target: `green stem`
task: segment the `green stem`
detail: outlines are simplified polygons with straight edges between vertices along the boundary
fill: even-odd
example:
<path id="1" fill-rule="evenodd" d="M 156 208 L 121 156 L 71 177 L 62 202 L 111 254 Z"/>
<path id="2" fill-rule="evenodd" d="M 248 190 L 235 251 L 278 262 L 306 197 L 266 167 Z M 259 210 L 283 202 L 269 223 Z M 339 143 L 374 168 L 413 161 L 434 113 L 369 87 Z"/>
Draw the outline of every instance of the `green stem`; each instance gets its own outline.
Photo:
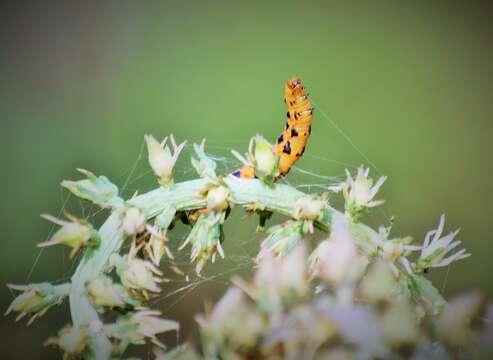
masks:
<path id="1" fill-rule="evenodd" d="M 72 278 L 72 285 L 69 297 L 70 307 L 74 327 L 87 326 L 99 321 L 99 317 L 95 309 L 91 304 L 86 291 L 86 284 L 87 282 L 100 276 L 104 270 L 111 254 L 118 251 L 123 241 L 123 236 L 119 229 L 120 221 L 118 212 L 112 213 L 102 226 L 99 231 L 101 239 L 100 246 L 95 250 L 87 249 Z M 111 354 L 111 343 L 101 331 L 92 333 L 90 341 L 90 350 L 89 357 L 96 359 L 109 359 Z"/>

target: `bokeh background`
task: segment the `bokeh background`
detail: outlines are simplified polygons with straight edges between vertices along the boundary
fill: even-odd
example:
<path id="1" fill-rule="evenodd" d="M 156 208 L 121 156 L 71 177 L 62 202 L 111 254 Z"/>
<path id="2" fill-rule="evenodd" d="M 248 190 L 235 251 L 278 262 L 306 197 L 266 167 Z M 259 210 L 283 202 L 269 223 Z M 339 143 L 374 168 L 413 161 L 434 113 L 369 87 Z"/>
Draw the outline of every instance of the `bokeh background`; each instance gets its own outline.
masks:
<path id="1" fill-rule="evenodd" d="M 382 211 L 377 211 L 366 220 L 376 226 L 395 214 L 395 235 L 411 234 L 420 242 L 426 231 L 436 226 L 441 213 L 447 213 L 446 231 L 461 227 L 460 237 L 474 256 L 448 268 L 430 273 L 437 287 L 449 296 L 466 289 L 481 289 L 486 295 L 493 296 L 491 245 L 492 164 L 493 60 L 491 9 L 478 3 L 466 2 L 462 4 L 397 1 L 358 2 L 294 1 L 264 2 L 196 1 L 143 3 L 130 1 L 81 2 L 5 2 L 0 13 L 0 137 L 1 180 L 0 223 L 1 227 L 0 284 L 68 279 L 73 265 L 67 258 L 67 250 L 51 248 L 41 252 L 34 245 L 49 236 L 52 226 L 38 217 L 43 212 L 58 214 L 63 207 L 83 217 L 95 214 L 95 210 L 59 189 L 60 180 L 78 178 L 75 167 L 83 167 L 110 177 L 128 198 L 136 190 L 144 191 L 153 187 L 143 146 L 143 135 L 150 132 L 159 138 L 173 132 L 177 138 L 196 142 L 208 138 L 208 151 L 218 157 L 226 170 L 236 166 L 228 149 L 245 150 L 250 137 L 258 132 L 273 141 L 284 125 L 283 82 L 295 74 L 303 78 L 316 105 L 312 137 L 298 168 L 317 174 L 340 177 L 345 167 L 353 170 L 360 164 L 372 164 L 372 174 L 390 176 L 381 194 L 387 201 Z M 257 223 L 239 213 L 225 231 L 227 259 L 207 268 L 204 279 L 172 296 L 163 296 L 154 304 L 169 317 L 183 322 L 180 340 L 195 339 L 193 314 L 202 311 L 204 301 L 218 299 L 233 274 L 247 275 L 261 235 L 253 235 Z M 27 328 L 10 317 L 1 319 L 2 358 L 58 358 L 58 351 L 41 347 L 42 341 L 69 321 L 68 306 L 61 306 Z M 326 184 L 328 180 L 293 171 L 286 180 L 296 184 Z M 178 166 L 178 176 L 183 179 L 192 177 L 187 149 Z M 6 309 L 13 296 L 2 284 L 0 307 Z M 172 240 L 178 245 L 186 229 L 180 228 Z M 169 285 L 180 290 L 184 284 L 177 281 Z M 173 336 L 166 341 L 172 346 L 177 339 Z M 93 218 L 97 224 L 103 213 Z"/>

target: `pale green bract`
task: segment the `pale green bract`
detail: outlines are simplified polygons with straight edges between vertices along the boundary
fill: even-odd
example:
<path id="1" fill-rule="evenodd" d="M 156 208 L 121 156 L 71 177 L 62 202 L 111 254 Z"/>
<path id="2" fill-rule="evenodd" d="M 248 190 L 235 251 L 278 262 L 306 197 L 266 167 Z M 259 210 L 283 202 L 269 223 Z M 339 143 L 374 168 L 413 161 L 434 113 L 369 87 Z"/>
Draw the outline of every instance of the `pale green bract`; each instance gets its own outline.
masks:
<path id="1" fill-rule="evenodd" d="M 76 181 L 69 181 L 67 180 L 63 181 L 61 185 L 71 191 L 75 195 L 79 197 L 90 201 L 104 208 L 109 207 L 117 208 L 123 206 L 123 200 L 118 195 L 118 189 L 106 176 L 95 176 L 92 172 L 82 169 L 77 169 L 82 173 L 87 176 L 87 179 Z"/>

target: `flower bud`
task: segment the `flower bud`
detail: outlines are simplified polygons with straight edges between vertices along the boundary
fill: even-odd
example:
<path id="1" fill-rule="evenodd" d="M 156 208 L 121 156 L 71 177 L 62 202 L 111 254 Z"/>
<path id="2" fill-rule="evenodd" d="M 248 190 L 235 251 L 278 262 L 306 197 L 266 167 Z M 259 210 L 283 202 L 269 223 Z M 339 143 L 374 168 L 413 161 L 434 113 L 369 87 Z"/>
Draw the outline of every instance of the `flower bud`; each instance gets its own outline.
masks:
<path id="1" fill-rule="evenodd" d="M 284 257 L 277 257 L 270 253 L 266 254 L 259 262 L 259 268 L 255 275 L 254 282 L 254 286 L 258 288 L 260 292 L 268 292 L 271 299 L 295 294 L 299 296 L 306 295 L 308 288 L 306 258 L 306 248 L 303 243 L 296 247 Z"/>
<path id="2" fill-rule="evenodd" d="M 117 273 L 120 277 L 122 284 L 127 288 L 131 289 L 155 292 L 159 292 L 161 291 L 157 284 L 162 281 L 158 276 L 163 275 L 151 262 L 136 258 L 130 258 L 126 256 L 123 258 L 115 254 L 112 258 L 112 262 L 116 263 L 116 269 Z"/>
<path id="3" fill-rule="evenodd" d="M 73 222 L 70 222 L 59 219 L 47 214 L 43 214 L 42 217 L 52 222 L 61 226 L 49 240 L 38 244 L 37 247 L 43 247 L 61 244 L 71 247 L 72 249 L 70 256 L 71 257 L 83 246 L 87 245 L 91 239 L 95 239 L 94 245 L 98 244 L 99 241 L 97 233 L 89 223 L 81 219 L 78 219 L 70 215 L 66 214 Z"/>
<path id="4" fill-rule="evenodd" d="M 456 297 L 446 304 L 436 323 L 439 337 L 448 345 L 461 348 L 468 345 L 473 338 L 473 334 L 470 328 L 470 323 L 479 310 L 482 302 L 481 294 L 474 292 L 461 295 Z"/>
<path id="5" fill-rule="evenodd" d="M 334 219 L 331 235 L 327 240 L 322 241 L 314 251 L 310 257 L 311 268 L 313 273 L 337 287 L 354 282 L 359 279 L 362 275 L 368 260 L 360 254 L 355 244 L 349 228 L 349 224 L 347 218 L 340 216 Z"/>
<path id="6" fill-rule="evenodd" d="M 146 218 L 142 211 L 137 208 L 133 207 L 126 210 L 122 223 L 122 228 L 123 232 L 127 235 L 132 236 L 144 231 L 146 223 Z"/>
<path id="7" fill-rule="evenodd" d="M 208 214 L 204 214 L 200 215 L 186 239 L 179 248 L 179 250 L 183 249 L 188 243 L 192 243 L 191 261 L 197 261 L 195 270 L 198 275 L 211 257 L 214 263 L 217 252 L 224 259 L 224 253 L 221 244 L 221 225 L 224 219 L 224 213 L 219 214 L 212 212 Z"/>
<path id="8" fill-rule="evenodd" d="M 266 175 L 273 175 L 277 168 L 278 161 L 278 157 L 274 151 L 274 147 L 266 140 L 260 135 L 256 135 L 254 138 L 255 143 L 254 158 L 254 162 L 257 170 Z"/>
<path id="9" fill-rule="evenodd" d="M 171 140 L 174 151 L 173 155 L 167 144 L 166 146 L 167 137 L 160 143 L 151 135 L 145 135 L 148 151 L 148 161 L 155 174 L 159 179 L 162 185 L 168 184 L 172 179 L 172 172 L 178 157 L 186 142 L 184 142 L 177 146 L 172 135 L 171 136 Z"/>
<path id="10" fill-rule="evenodd" d="M 207 196 L 207 208 L 215 211 L 220 212 L 228 208 L 229 204 L 228 201 L 229 193 L 230 195 L 229 189 L 224 186 L 219 186 L 213 188 L 208 191 Z"/>
<path id="11" fill-rule="evenodd" d="M 380 259 L 371 265 L 368 272 L 361 282 L 360 289 L 361 297 L 369 303 L 377 303 L 380 301 L 390 299 L 396 290 L 397 282 L 388 263 Z"/>
<path id="12" fill-rule="evenodd" d="M 395 346 L 412 345 L 416 343 L 420 335 L 419 332 L 419 324 L 415 312 L 411 303 L 405 298 L 401 296 L 395 299 L 394 300 L 383 316 L 382 321 L 382 328 L 384 336 L 389 343 Z"/>
<path id="13" fill-rule="evenodd" d="M 148 159 L 152 169 L 156 175 L 161 178 L 167 178 L 171 177 L 172 172 L 174 164 L 172 156 L 168 146 L 164 146 L 167 140 L 165 137 L 164 142 L 160 143 L 151 135 L 145 135 L 145 139 L 147 143 L 148 153 Z"/>
<path id="14" fill-rule="evenodd" d="M 297 218 L 301 219 L 312 220 L 317 220 L 320 216 L 326 205 L 325 201 L 319 199 L 315 199 L 311 197 L 303 197 L 298 200 L 296 204 L 298 208 L 298 213 Z"/>
<path id="15" fill-rule="evenodd" d="M 375 185 L 372 186 L 372 180 L 368 178 L 369 172 L 369 168 L 365 169 L 363 166 L 359 167 L 355 180 L 354 180 L 348 170 L 346 170 L 347 178 L 346 182 L 341 186 L 346 203 L 345 206 L 347 211 L 353 218 L 357 219 L 366 209 L 380 205 L 385 201 L 381 200 L 373 200 L 378 191 L 387 178 L 383 176 L 379 178 Z"/>
<path id="16" fill-rule="evenodd" d="M 212 343 L 220 347 L 221 344 L 228 343 L 233 349 L 246 348 L 250 348 L 256 344 L 261 334 L 262 328 L 262 319 L 260 315 L 249 300 L 239 288 L 231 286 L 214 307 L 211 312 L 205 315 L 200 315 L 195 317 L 201 328 L 201 332 L 207 335 Z"/>
<path id="17" fill-rule="evenodd" d="M 135 344 L 142 344 L 146 338 L 150 339 L 152 343 L 164 349 L 164 344 L 158 341 L 156 335 L 165 332 L 179 330 L 179 324 L 174 321 L 160 318 L 161 313 L 158 311 L 154 311 L 145 309 L 134 313 L 130 313 L 119 318 L 116 323 L 105 325 L 103 328 L 104 333 L 110 337 L 122 340 L 124 342 Z"/>
<path id="18" fill-rule="evenodd" d="M 52 337 L 46 340 L 44 346 L 52 345 L 56 345 L 68 355 L 71 356 L 81 354 L 88 344 L 88 327 L 74 327 L 67 325 L 58 333 L 58 337 Z"/>
<path id="19" fill-rule="evenodd" d="M 403 254 L 404 250 L 404 244 L 400 242 L 386 241 L 383 244 L 383 258 L 391 262 L 394 262 Z"/>
<path id="20" fill-rule="evenodd" d="M 108 307 L 113 308 L 125 308 L 127 304 L 134 306 L 138 305 L 138 301 L 131 299 L 129 292 L 126 288 L 118 284 L 114 284 L 110 277 L 104 276 L 91 280 L 87 285 L 87 291 L 92 303 L 98 308 Z"/>
<path id="21" fill-rule="evenodd" d="M 267 231 L 270 234 L 262 241 L 260 250 L 256 258 L 258 261 L 268 254 L 273 254 L 283 256 L 287 255 L 301 240 L 303 236 L 309 230 L 305 231 L 305 223 L 303 220 L 295 221 L 289 220 L 282 224 L 270 227 Z"/>
<path id="22" fill-rule="evenodd" d="M 28 313 L 33 314 L 28 323 L 29 324 L 42 315 L 50 308 L 55 305 L 60 304 L 65 296 L 67 296 L 70 290 L 70 284 L 52 285 L 49 283 L 37 283 L 39 284 L 17 285 L 8 284 L 7 287 L 14 290 L 23 291 L 12 302 L 5 314 L 6 315 L 13 311 L 20 313 L 15 320 L 17 321 L 24 317 Z"/>

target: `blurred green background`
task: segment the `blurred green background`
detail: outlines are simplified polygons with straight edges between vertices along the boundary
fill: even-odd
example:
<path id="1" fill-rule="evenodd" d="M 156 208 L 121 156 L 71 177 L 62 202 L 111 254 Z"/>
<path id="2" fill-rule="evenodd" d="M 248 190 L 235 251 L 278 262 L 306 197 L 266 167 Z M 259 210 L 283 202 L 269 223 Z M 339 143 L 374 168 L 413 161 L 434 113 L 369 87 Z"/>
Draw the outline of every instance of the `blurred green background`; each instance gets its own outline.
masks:
<path id="1" fill-rule="evenodd" d="M 284 125 L 283 83 L 294 74 L 302 77 L 316 105 L 312 136 L 299 168 L 319 174 L 340 177 L 345 167 L 352 169 L 367 161 L 330 122 L 334 121 L 369 160 L 389 178 L 380 196 L 388 200 L 382 211 L 376 211 L 366 220 L 374 226 L 396 215 L 395 235 L 411 234 L 420 242 L 426 231 L 436 226 L 441 212 L 447 215 L 446 230 L 461 228 L 460 238 L 473 257 L 447 268 L 431 272 L 435 284 L 449 296 L 466 289 L 478 288 L 488 295 L 493 296 L 490 213 L 492 168 L 493 54 L 491 9 L 472 2 L 457 5 L 423 2 L 309 2 L 208 2 L 196 1 L 145 3 L 126 1 L 85 2 L 41 2 L 4 4 L 1 13 L 0 50 L 0 128 L 2 249 L 0 253 L 0 283 L 68 279 L 72 268 L 65 249 L 50 248 L 40 253 L 35 244 L 44 240 L 53 228 L 38 215 L 46 211 L 57 215 L 64 205 L 75 214 L 90 215 L 95 210 L 60 191 L 60 180 L 79 178 L 74 169 L 80 166 L 108 176 L 130 196 L 137 189 L 144 191 L 153 187 L 142 145 L 145 132 L 161 138 L 173 131 L 178 140 L 200 141 L 204 137 L 208 139 L 208 152 L 223 158 L 224 169 L 236 166 L 228 149 L 245 150 L 250 137 L 258 132 L 273 141 Z M 183 322 L 180 340 L 193 339 L 193 314 L 201 311 L 205 300 L 215 301 L 224 290 L 232 273 L 247 274 L 261 235 L 252 235 L 256 223 L 239 212 L 227 229 L 226 260 L 206 268 L 206 280 L 173 296 L 159 298 L 155 305 L 169 317 Z M 59 355 L 55 350 L 43 348 L 41 342 L 69 320 L 68 306 L 62 306 L 27 328 L 10 317 L 1 320 L 3 358 L 52 358 Z M 286 179 L 296 184 L 327 182 L 294 170 Z M 190 179 L 189 147 L 178 166 L 178 176 Z M 0 304 L 5 310 L 13 295 L 2 286 Z M 186 229 L 180 228 L 172 240 L 178 245 Z M 168 341 L 172 346 L 176 340 L 172 335 Z M 373 176 L 380 172 L 372 167 Z M 184 286 L 178 282 L 168 286 Z"/>

